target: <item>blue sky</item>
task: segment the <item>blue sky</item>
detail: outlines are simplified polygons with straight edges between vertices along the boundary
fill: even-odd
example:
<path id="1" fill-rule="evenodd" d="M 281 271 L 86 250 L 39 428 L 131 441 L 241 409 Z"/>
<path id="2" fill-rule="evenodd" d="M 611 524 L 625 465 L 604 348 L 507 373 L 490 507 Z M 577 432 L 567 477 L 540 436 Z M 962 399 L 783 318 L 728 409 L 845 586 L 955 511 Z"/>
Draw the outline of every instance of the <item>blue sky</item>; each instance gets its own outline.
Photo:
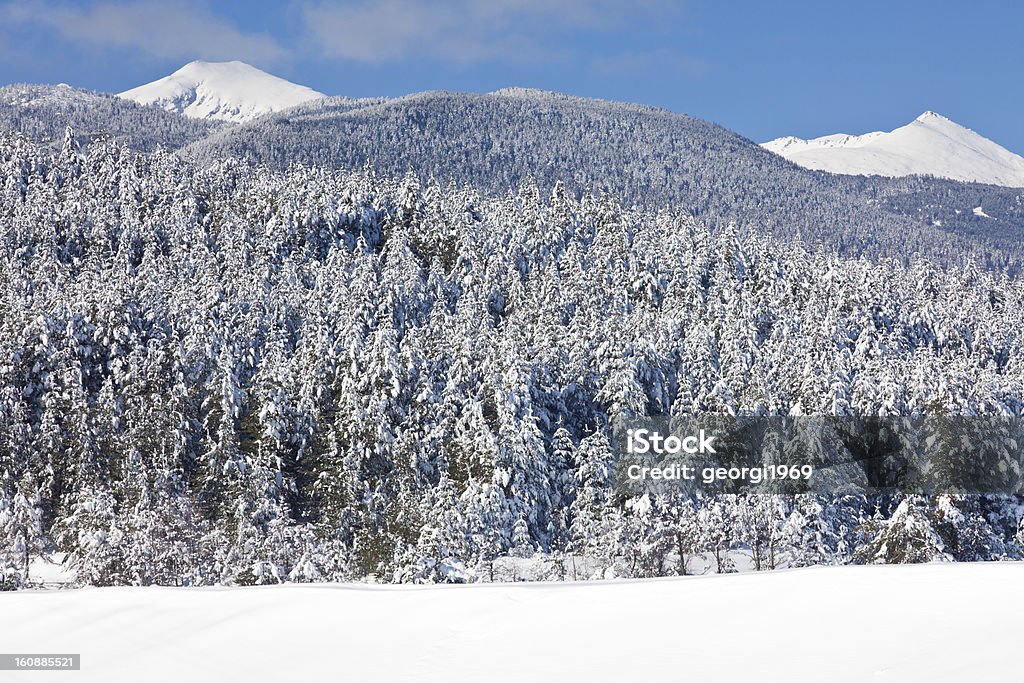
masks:
<path id="1" fill-rule="evenodd" d="M 106 91 L 120 91 L 164 76 L 192 59 L 241 60 L 326 93 L 354 96 L 397 95 L 428 89 L 484 91 L 515 85 L 651 104 L 713 120 L 760 142 L 786 133 L 808 137 L 837 132 L 858 133 L 901 126 L 926 110 L 936 111 L 1024 155 L 1023 3 L 975 0 L 971 3 L 935 1 L 782 2 L 555 0 L 298 0 L 275 3 L 190 0 L 105 0 L 98 2 L 0 1 L 0 82 L 59 82 Z"/>

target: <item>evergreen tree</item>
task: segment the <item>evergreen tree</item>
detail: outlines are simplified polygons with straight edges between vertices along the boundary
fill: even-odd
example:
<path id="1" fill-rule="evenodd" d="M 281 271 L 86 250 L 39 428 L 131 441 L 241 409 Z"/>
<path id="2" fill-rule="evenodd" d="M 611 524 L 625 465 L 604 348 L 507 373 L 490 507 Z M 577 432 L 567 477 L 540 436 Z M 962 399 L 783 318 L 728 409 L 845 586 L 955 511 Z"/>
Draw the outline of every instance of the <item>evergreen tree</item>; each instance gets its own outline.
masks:
<path id="1" fill-rule="evenodd" d="M 869 536 L 867 542 L 854 550 L 854 560 L 861 564 L 880 563 L 887 564 L 910 563 L 921 563 L 952 560 L 944 542 L 928 513 L 925 500 L 917 496 L 908 496 L 900 502 L 889 519 L 870 523 L 866 530 Z"/>
<path id="2" fill-rule="evenodd" d="M 4 501 L 0 506 L 0 543 L 6 550 L 3 554 L 7 562 L 14 566 L 19 573 L 19 583 L 27 583 L 31 580 L 30 571 L 31 560 L 47 551 L 49 544 L 43 528 L 43 505 L 40 489 L 30 472 L 16 486 L 6 485 L 0 480 L 0 499 Z"/>

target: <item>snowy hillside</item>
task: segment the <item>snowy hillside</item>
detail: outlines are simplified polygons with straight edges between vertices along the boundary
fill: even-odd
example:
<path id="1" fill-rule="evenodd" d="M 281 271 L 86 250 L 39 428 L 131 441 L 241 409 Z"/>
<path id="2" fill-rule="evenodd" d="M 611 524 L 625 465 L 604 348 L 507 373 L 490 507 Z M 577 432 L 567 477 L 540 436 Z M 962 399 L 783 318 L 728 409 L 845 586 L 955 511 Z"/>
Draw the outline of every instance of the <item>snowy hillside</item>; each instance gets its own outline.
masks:
<path id="1" fill-rule="evenodd" d="M 350 169 L 372 164 L 376 170 L 399 178 L 410 172 L 422 179 L 437 178 L 500 194 L 534 181 L 546 195 L 558 181 L 574 196 L 602 187 L 626 202 L 649 207 L 679 206 L 710 225 L 772 230 L 774 236 L 825 245 L 844 254 L 904 258 L 916 252 L 942 262 L 964 251 L 963 240 L 982 240 L 995 268 L 1016 268 L 999 251 L 1016 252 L 1024 219 L 1019 190 L 918 177 L 912 179 L 826 175 L 800 168 L 745 138 L 708 121 L 642 105 L 588 99 L 523 88 L 507 88 L 490 94 L 427 92 L 386 100 L 324 98 L 244 124 L 225 126 L 182 151 L 202 164 L 233 157 L 283 170 L 297 163 Z M 979 218 L 971 211 L 981 205 L 992 219 Z"/>
<path id="2" fill-rule="evenodd" d="M 88 91 L 62 84 L 54 86 L 18 84 L 0 88 L 0 132 L 17 132 L 44 144 L 62 144 L 67 126 L 73 128 L 79 141 L 85 142 L 108 135 L 119 143 L 141 151 L 151 151 L 159 147 L 175 149 L 201 138 L 214 129 L 225 125 L 218 121 L 185 118 L 177 114 L 122 99 L 110 94 Z"/>
<path id="3" fill-rule="evenodd" d="M 911 123 L 890 132 L 875 132 L 859 135 L 836 134 L 808 140 L 787 136 L 764 143 L 763 147 L 778 154 L 803 167 L 843 174 L 888 176 L 927 175 L 1013 187 L 1024 187 L 1024 159 L 976 133 L 934 112 L 925 112 Z"/>
<path id="4" fill-rule="evenodd" d="M 1019 625 L 1024 617 L 1024 564 L 981 564 L 822 568 L 765 574 L 586 584 L 566 583 L 415 587 L 312 585 L 230 589 L 120 588 L 0 594 L 0 641 L 8 652 L 81 653 L 82 670 L 73 674 L 37 672 L 6 673 L 9 681 L 202 681 L 325 680 L 430 681 L 530 681 L 709 680 L 808 681 L 990 681 L 1019 679 L 1024 653 L 1019 646 Z"/>
<path id="5" fill-rule="evenodd" d="M 120 97 L 144 104 L 155 104 L 167 110 L 182 113 L 192 118 L 213 119 L 234 122 L 248 121 L 267 113 L 283 110 L 311 100 L 326 97 L 322 93 L 271 75 L 242 62 L 236 61 L 216 63 L 212 62 L 194 61 L 168 76 L 148 84 L 120 93 Z"/>

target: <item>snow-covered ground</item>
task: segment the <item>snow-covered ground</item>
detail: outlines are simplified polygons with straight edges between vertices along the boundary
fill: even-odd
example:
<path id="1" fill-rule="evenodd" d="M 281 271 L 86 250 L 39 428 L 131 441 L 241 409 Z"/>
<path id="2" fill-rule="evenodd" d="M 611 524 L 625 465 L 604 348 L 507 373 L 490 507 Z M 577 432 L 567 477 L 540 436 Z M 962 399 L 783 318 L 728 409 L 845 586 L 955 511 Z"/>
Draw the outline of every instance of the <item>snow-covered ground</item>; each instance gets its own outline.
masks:
<path id="1" fill-rule="evenodd" d="M 766 142 L 762 146 L 803 167 L 843 174 L 864 175 L 901 176 L 921 174 L 1014 187 L 1024 187 L 1024 158 L 969 129 L 933 112 L 925 112 L 911 123 L 889 132 L 873 132 L 862 135 L 835 134 L 809 140 L 788 136 Z"/>
<path id="2" fill-rule="evenodd" d="M 5 652 L 82 654 L 81 672 L 5 672 L 4 681 L 298 681 L 321 680 L 394 681 L 667 681 L 690 680 L 827 681 L 1019 681 L 1024 665 L 1019 626 L 1024 622 L 1024 563 L 815 568 L 764 573 L 621 582 L 488 584 L 457 586 L 290 585 L 264 588 L 187 589 L 120 588 L 0 593 L 0 650 Z"/>
<path id="3" fill-rule="evenodd" d="M 32 585 L 47 588 L 59 588 L 68 586 L 73 583 L 74 575 L 63 563 L 65 557 L 64 553 L 56 553 L 48 557 L 34 557 L 30 565 L 29 578 Z"/>
<path id="4" fill-rule="evenodd" d="M 170 111 L 175 111 L 193 118 L 204 118 L 238 122 L 247 121 L 267 113 L 286 109 L 311 100 L 326 97 L 321 93 L 274 76 L 242 62 L 213 62 L 193 61 L 167 77 L 121 93 L 117 96 L 143 104 L 154 104 Z"/>

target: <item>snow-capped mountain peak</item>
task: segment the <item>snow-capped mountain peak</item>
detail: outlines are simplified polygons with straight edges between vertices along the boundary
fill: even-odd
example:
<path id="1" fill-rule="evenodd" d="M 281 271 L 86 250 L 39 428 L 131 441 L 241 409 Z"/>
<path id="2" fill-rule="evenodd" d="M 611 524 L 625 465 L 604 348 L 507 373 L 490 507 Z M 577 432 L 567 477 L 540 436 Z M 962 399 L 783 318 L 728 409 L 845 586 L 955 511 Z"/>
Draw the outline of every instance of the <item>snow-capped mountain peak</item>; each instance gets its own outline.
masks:
<path id="1" fill-rule="evenodd" d="M 154 104 L 170 111 L 176 111 L 192 118 L 201 118 L 240 122 L 253 119 L 264 114 L 292 107 L 307 101 L 326 96 L 307 87 L 295 84 L 267 73 L 240 61 L 220 62 L 193 61 L 170 75 L 145 85 L 120 93 L 120 97 L 144 104 Z"/>
<path id="2" fill-rule="evenodd" d="M 873 132 L 862 135 L 835 134 L 807 140 L 791 136 L 781 137 L 763 144 L 765 148 L 778 154 L 803 167 L 836 173 L 858 175 L 878 175 L 894 177 L 921 174 L 1014 187 L 1024 187 L 1024 159 L 973 131 L 933 111 L 926 111 L 908 124 L 889 132 Z"/>

